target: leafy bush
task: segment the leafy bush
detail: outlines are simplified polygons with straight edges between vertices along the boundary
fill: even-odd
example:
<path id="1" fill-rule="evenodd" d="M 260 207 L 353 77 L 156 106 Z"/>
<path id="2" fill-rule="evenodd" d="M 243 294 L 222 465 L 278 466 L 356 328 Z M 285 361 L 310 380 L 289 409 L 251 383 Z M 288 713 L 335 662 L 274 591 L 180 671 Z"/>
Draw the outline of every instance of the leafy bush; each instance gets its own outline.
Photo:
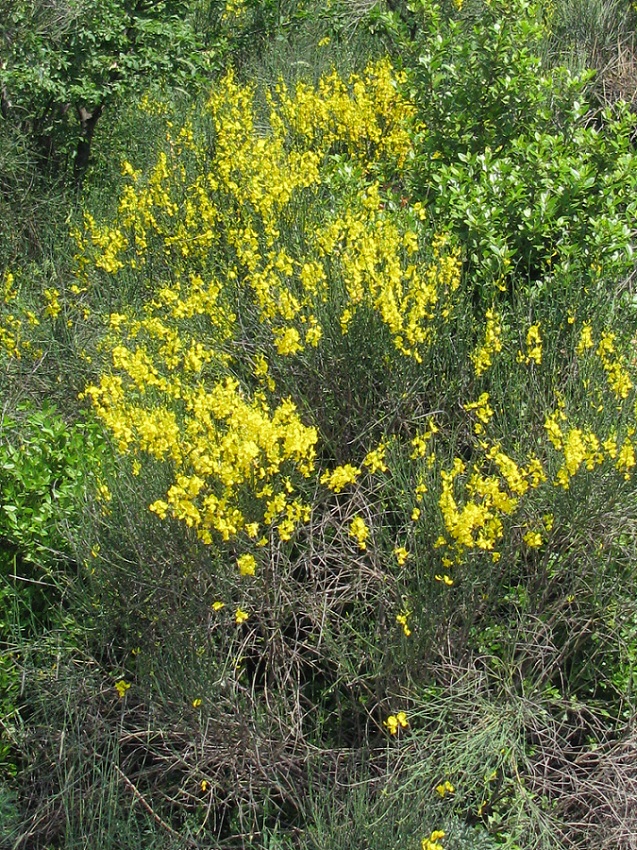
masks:
<path id="1" fill-rule="evenodd" d="M 509 291 L 530 281 L 548 287 L 564 273 L 570 277 L 601 273 L 615 279 L 631 269 L 634 190 L 633 118 L 623 109 L 601 115 L 602 128 L 592 126 L 587 114 L 586 93 L 587 74 L 572 77 L 565 68 L 544 69 L 538 57 L 544 32 L 534 7 L 525 3 L 487 3 L 480 18 L 442 21 L 438 6 L 429 7 L 425 18 L 428 32 L 411 75 L 421 126 L 414 183 L 415 196 L 425 198 L 433 216 L 451 224 L 462 242 L 467 271 L 487 307 L 498 296 L 498 290 Z"/>
<path id="2" fill-rule="evenodd" d="M 87 489 L 96 487 L 100 456 L 104 453 L 99 430 L 92 426 L 80 425 L 68 426 L 51 407 L 39 411 L 24 407 L 12 419 L 6 414 L 2 420 L 0 434 L 0 673 L 4 726 L 0 749 L 0 766 L 11 769 L 11 748 L 5 734 L 17 711 L 20 676 L 18 661 L 24 642 L 35 638 L 64 619 L 63 601 L 72 573 L 73 544 L 70 538 L 79 525 Z"/>
<path id="3" fill-rule="evenodd" d="M 54 161 L 72 153 L 78 181 L 86 169 L 95 127 L 105 109 L 147 82 L 148 77 L 169 79 L 173 85 L 184 85 L 193 78 L 203 56 L 190 17 L 190 3 L 179 0 L 163 0 L 159 3 L 111 2 L 26 3 L 21 0 L 5 0 L 0 11 L 9 23 L 3 34 L 4 58 L 0 72 L 3 116 L 15 119 L 34 138 L 44 158 Z"/>

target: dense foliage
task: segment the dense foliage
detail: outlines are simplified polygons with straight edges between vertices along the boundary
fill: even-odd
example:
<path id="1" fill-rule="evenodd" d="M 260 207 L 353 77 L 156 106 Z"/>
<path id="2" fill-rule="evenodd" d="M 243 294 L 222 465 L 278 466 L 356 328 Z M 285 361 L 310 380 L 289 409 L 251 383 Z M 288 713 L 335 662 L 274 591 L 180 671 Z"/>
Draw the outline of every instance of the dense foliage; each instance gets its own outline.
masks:
<path id="1" fill-rule="evenodd" d="M 229 3 L 14 5 L 13 25 L 29 35 L 2 66 L 3 96 L 24 104 L 29 120 L 0 125 L 0 177 L 15 186 L 20 134 L 31 141 L 48 126 L 65 134 L 67 102 L 90 110 L 118 101 L 79 194 L 39 176 L 21 212 L 4 200 L 19 225 L 1 243 L 0 353 L 4 402 L 0 436 L 0 708 L 0 834 L 9 847 L 277 847 L 478 850 L 493 848 L 629 848 L 637 827 L 636 733 L 637 303 L 634 288 L 635 120 L 624 101 L 599 105 L 599 79 L 549 60 L 551 44 L 567 11 L 516 2 L 291 4 L 234 0 Z M 39 196 L 56 209 L 48 235 L 32 233 Z M 202 84 L 188 55 L 200 42 L 211 77 Z M 58 14 L 90 10 L 83 29 Z M 63 29 L 46 42 L 39 15 Z M 182 72 L 196 84 L 185 103 Z M 151 85 L 141 72 L 150 68 L 164 86 Z"/>
<path id="2" fill-rule="evenodd" d="M 150 2 L 125 0 L 63 0 L 51 3 L 5 0 L 0 6 L 0 13 L 6 23 L 2 35 L 3 58 L 0 67 L 0 89 L 2 93 L 2 113 L 5 120 L 17 122 L 34 141 L 40 154 L 47 164 L 60 168 L 71 153 L 76 179 L 80 179 L 87 167 L 96 124 L 106 109 L 118 108 L 123 99 L 144 90 L 150 80 L 185 87 L 211 62 L 196 34 L 190 3 L 180 0 L 163 0 Z"/>

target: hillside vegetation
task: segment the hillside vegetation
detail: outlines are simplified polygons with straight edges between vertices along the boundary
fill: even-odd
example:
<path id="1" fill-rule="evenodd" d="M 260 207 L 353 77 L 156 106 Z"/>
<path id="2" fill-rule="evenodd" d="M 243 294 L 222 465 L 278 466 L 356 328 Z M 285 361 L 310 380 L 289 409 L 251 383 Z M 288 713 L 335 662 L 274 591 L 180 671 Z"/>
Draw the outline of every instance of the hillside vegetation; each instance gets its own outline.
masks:
<path id="1" fill-rule="evenodd" d="M 624 0 L 446 0 L 442 1 L 141 0 L 2 0 L 0 170 L 0 847 L 15 850 L 242 848 L 330 850 L 629 850 L 637 833 L 637 301 L 634 252 L 637 194 L 635 12 Z"/>

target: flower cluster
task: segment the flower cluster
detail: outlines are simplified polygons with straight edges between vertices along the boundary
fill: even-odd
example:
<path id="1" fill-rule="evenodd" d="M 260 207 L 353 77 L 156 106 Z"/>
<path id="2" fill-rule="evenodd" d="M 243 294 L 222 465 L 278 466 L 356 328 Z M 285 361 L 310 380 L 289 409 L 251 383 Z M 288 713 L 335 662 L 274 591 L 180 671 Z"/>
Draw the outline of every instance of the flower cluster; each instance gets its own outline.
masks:
<path id="1" fill-rule="evenodd" d="M 404 711 L 400 711 L 395 715 L 389 715 L 383 724 L 387 729 L 390 735 L 395 736 L 398 734 L 399 730 L 408 728 L 409 724 L 407 716 Z"/>
<path id="2" fill-rule="evenodd" d="M 86 213 L 83 230 L 77 231 L 76 290 L 82 294 L 98 281 L 121 288 L 134 278 L 143 296 L 141 305 L 112 312 L 102 347 L 109 365 L 85 393 L 124 453 L 142 452 L 173 466 L 175 479 L 165 494 L 150 506 L 157 515 L 181 519 L 209 543 L 215 534 L 226 540 L 241 533 L 256 541 L 273 523 L 284 541 L 309 517 L 310 507 L 300 496 L 299 483 L 313 474 L 317 431 L 302 422 L 294 402 L 279 394 L 271 364 L 320 346 L 326 309 L 336 302 L 341 332 L 347 333 L 358 309 L 371 310 L 388 329 L 399 354 L 419 361 L 434 339 L 436 323 L 449 317 L 460 278 L 460 258 L 444 236 L 428 237 L 420 214 L 385 203 L 374 163 L 403 162 L 410 149 L 409 125 L 413 112 L 397 89 L 398 77 L 386 60 L 345 81 L 331 73 L 314 87 L 300 83 L 292 93 L 282 84 L 266 95 L 266 116 L 257 111 L 254 87 L 240 84 L 231 71 L 213 90 L 207 104 L 214 133 L 211 147 L 188 122 L 177 131 L 169 123 L 166 144 L 146 178 L 125 161 L 122 169 L 125 181 L 115 221 L 98 222 Z M 346 464 L 321 473 L 321 482 L 338 494 L 366 470 L 370 475 L 387 469 L 383 443 L 361 458 L 360 466 Z M 365 168 L 343 186 L 335 144 Z M 361 519 L 349 531 L 363 550 L 368 533 Z M 243 334 L 246 321 L 256 328 L 254 343 L 246 349 Z"/>
<path id="3" fill-rule="evenodd" d="M 353 74 L 346 82 L 335 72 L 322 78 L 316 87 L 299 81 L 292 96 L 286 84 L 280 83 L 276 92 L 280 101 L 282 117 L 288 121 L 294 133 L 328 152 L 336 146 L 346 149 L 349 158 L 359 161 L 369 168 L 370 163 L 395 166 L 402 164 L 413 147 L 407 124 L 415 115 L 415 108 L 400 92 L 399 85 L 405 81 L 404 76 L 395 72 L 388 60 L 384 59 L 370 66 L 361 75 Z"/>
<path id="4" fill-rule="evenodd" d="M 369 536 L 369 528 L 363 519 L 359 515 L 352 520 L 349 529 L 349 536 L 353 538 L 357 541 L 359 549 L 366 550 L 367 546 L 366 542 Z"/>
<path id="5" fill-rule="evenodd" d="M 32 346 L 32 332 L 40 323 L 42 317 L 55 318 L 60 310 L 57 290 L 45 290 L 42 301 L 35 310 L 27 307 L 22 300 L 15 274 L 6 269 L 0 280 L 0 356 L 13 360 L 19 360 L 23 354 L 28 354 L 33 357 L 37 357 L 41 352 Z M 47 292 L 52 297 L 51 303 L 47 299 Z"/>
<path id="6" fill-rule="evenodd" d="M 489 369 L 493 362 L 494 356 L 502 350 L 502 323 L 501 316 L 493 309 L 488 309 L 486 315 L 486 322 L 483 341 L 476 349 L 472 355 L 476 375 L 480 376 Z"/>
<path id="7" fill-rule="evenodd" d="M 464 404 L 464 408 L 473 418 L 473 431 L 476 436 L 471 463 L 456 456 L 450 466 L 440 468 L 439 504 L 444 531 L 434 546 L 441 550 L 442 565 L 447 571 L 455 564 L 463 564 L 469 552 L 486 552 L 494 562 L 500 559 L 499 545 L 514 526 L 521 530 L 521 539 L 528 549 L 539 549 L 553 525 L 549 513 L 541 524 L 534 517 L 545 496 L 532 497 L 542 486 L 568 490 L 574 477 L 601 467 L 629 479 L 637 463 L 632 408 L 623 409 L 623 424 L 618 420 L 603 433 L 595 432 L 591 425 L 577 425 L 572 422 L 562 400 L 544 417 L 543 432 L 538 435 L 536 452 L 522 453 L 518 459 L 505 451 L 494 427 L 494 411 L 489 393 L 484 392 L 475 401 Z M 622 402 L 633 385 L 624 361 L 615 351 L 613 334 L 603 333 L 596 349 L 589 325 L 584 324 L 577 347 L 577 356 L 584 357 L 591 353 L 598 358 L 615 398 Z M 517 362 L 541 364 L 541 339 L 537 325 L 532 325 L 527 336 L 527 353 Z M 598 412 L 604 409 L 597 401 L 599 386 L 592 398 L 592 410 Z M 582 378 L 582 387 L 591 397 L 590 378 Z M 454 584 L 446 572 L 435 577 L 446 584 Z M 619 393 L 619 374 L 625 395 Z"/>
<path id="8" fill-rule="evenodd" d="M 431 833 L 429 837 L 423 838 L 421 844 L 421 850 L 444 850 L 444 846 L 440 843 L 440 839 L 444 838 L 445 834 L 444 830 L 436 830 Z"/>

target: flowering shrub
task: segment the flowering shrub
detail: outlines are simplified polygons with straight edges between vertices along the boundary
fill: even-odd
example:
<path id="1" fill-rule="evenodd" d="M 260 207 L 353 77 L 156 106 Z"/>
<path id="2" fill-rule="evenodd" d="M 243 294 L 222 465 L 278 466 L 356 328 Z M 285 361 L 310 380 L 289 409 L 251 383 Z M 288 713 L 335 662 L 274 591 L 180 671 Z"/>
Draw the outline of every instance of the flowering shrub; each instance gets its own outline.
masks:
<path id="1" fill-rule="evenodd" d="M 157 515 L 185 521 L 205 543 L 242 538 L 244 547 L 267 546 L 271 528 L 286 542 L 328 497 L 371 499 L 371 514 L 351 513 L 345 533 L 361 553 L 373 554 L 382 537 L 384 498 L 400 499 L 391 536 L 381 544 L 407 577 L 412 556 L 427 550 L 428 578 L 442 589 L 456 586 L 459 568 L 482 561 L 496 565 L 505 549 L 541 550 L 554 529 L 554 502 L 577 481 L 599 469 L 606 480 L 631 480 L 635 463 L 632 366 L 622 336 L 597 315 L 595 332 L 572 278 L 561 293 L 560 319 L 542 322 L 544 289 L 530 304 L 537 316 L 522 320 L 517 307 L 487 307 L 483 324 L 473 315 L 462 360 L 450 368 L 462 375 L 453 402 L 462 410 L 463 452 L 449 442 L 449 410 L 428 414 L 423 428 L 417 393 L 435 392 L 435 371 L 429 380 L 422 374 L 448 360 L 473 297 L 471 279 L 462 282 L 459 250 L 428 223 L 424 207 L 388 187 L 404 178 L 419 131 L 413 106 L 400 91 L 401 76 L 384 60 L 345 80 L 332 72 L 313 86 L 300 82 L 293 91 L 282 83 L 263 94 L 264 108 L 257 110 L 255 87 L 239 84 L 231 72 L 214 88 L 206 104 L 213 131 L 209 144 L 193 124 L 167 128 L 167 146 L 146 178 L 127 161 L 116 220 L 99 223 L 89 213 L 77 234 L 77 291 L 107 288 L 123 299 L 121 309 L 111 314 L 101 348 L 107 364 L 100 378 L 85 393 L 124 453 L 142 452 L 172 467 L 172 483 L 150 506 Z M 371 425 L 369 433 L 353 432 L 346 456 L 334 440 L 343 423 L 319 408 L 336 373 L 357 374 L 356 358 L 367 358 L 370 345 L 377 350 L 369 381 L 382 385 L 388 370 L 398 386 L 390 404 L 404 404 L 407 381 L 414 387 L 400 428 L 381 426 L 381 411 L 364 397 L 355 403 Z M 544 388 L 523 403 L 530 427 L 527 435 L 510 432 L 510 387 L 523 387 L 531 378 Z M 556 350 L 579 370 L 567 388 L 554 384 Z M 613 240 L 599 241 L 600 253 L 581 279 L 588 286 L 601 281 L 598 262 Z M 243 576 L 257 573 L 253 552 L 237 562 Z M 323 380 L 314 400 L 302 376 L 311 374 Z M 563 262 L 551 272 L 556 282 L 574 269 Z M 400 469 L 405 478 L 398 496 L 390 479 Z M 398 614 L 404 637 L 411 636 L 413 622 Z M 611 424 L 600 417 L 607 404 L 618 413 Z M 499 266 L 493 300 L 505 287 Z M 519 264 L 507 273 L 521 280 Z"/>
<path id="2" fill-rule="evenodd" d="M 146 181 L 126 162 L 123 169 L 129 180 L 120 196 L 117 222 L 100 224 L 87 214 L 84 231 L 78 232 L 78 288 L 89 289 L 99 280 L 143 282 L 146 299 L 138 311 L 112 312 L 103 345 L 112 365 L 86 393 L 123 452 L 143 451 L 174 466 L 174 483 L 151 507 L 160 517 L 169 514 L 195 528 L 203 542 L 212 542 L 214 532 L 226 541 L 240 533 L 264 544 L 264 534 L 274 523 L 282 540 L 289 539 L 299 522 L 307 521 L 311 507 L 300 492 L 316 470 L 317 428 L 300 417 L 296 401 L 280 392 L 272 370 L 321 347 L 324 334 L 345 336 L 361 311 L 386 329 L 396 354 L 419 363 L 435 339 L 438 320 L 449 319 L 459 281 L 459 259 L 444 237 L 430 235 L 417 208 L 405 211 L 384 200 L 379 178 L 401 167 L 412 148 L 408 131 L 412 110 L 398 92 L 396 75 L 386 60 L 343 82 L 333 73 L 313 88 L 301 83 L 292 94 L 283 84 L 268 95 L 267 132 L 259 132 L 254 88 L 239 85 L 231 72 L 212 93 L 207 104 L 215 132 L 210 153 L 189 124 L 168 136 L 168 146 Z M 346 464 L 321 473 L 320 481 L 337 494 L 362 472 Z M 381 448 L 371 450 L 360 462 L 370 473 L 385 468 Z M 350 530 L 363 550 L 367 534 L 361 519 Z"/>

